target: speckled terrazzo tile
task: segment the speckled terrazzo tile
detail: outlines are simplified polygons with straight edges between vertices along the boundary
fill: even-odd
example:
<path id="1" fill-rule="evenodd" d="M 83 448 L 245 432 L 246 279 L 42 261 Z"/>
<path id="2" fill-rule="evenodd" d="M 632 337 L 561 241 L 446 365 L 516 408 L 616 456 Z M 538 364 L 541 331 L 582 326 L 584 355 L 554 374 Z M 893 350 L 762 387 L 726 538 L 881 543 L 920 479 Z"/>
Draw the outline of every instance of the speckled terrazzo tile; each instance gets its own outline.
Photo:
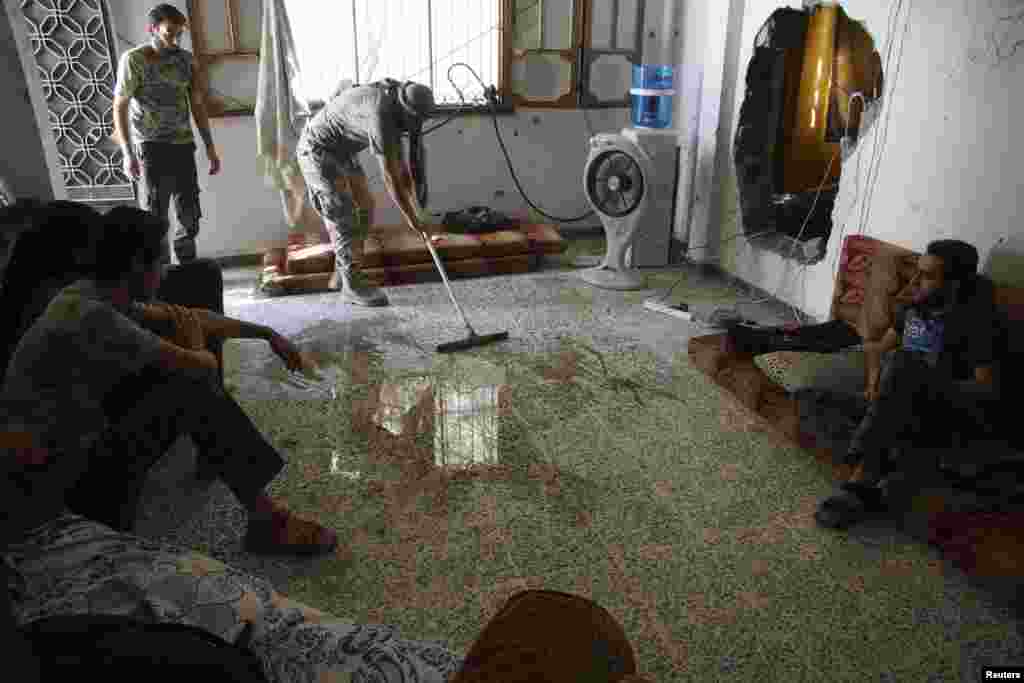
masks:
<path id="1" fill-rule="evenodd" d="M 882 649 L 898 662 L 901 648 L 939 646 L 944 627 L 916 629 L 893 641 L 894 627 L 914 621 L 910 609 L 923 602 L 941 606 L 946 591 L 931 557 L 912 544 L 897 545 L 893 533 L 872 543 L 821 532 L 810 522 L 815 503 L 832 485 L 821 469 L 810 467 L 798 450 L 781 447 L 762 434 L 700 429 L 720 412 L 723 398 L 701 387 L 701 378 L 687 367 L 668 367 L 654 355 L 599 352 L 578 341 L 548 355 L 496 353 L 475 356 L 502 367 L 502 377 L 513 385 L 508 409 L 515 446 L 500 456 L 510 471 L 476 487 L 483 497 L 449 483 L 442 567 L 430 569 L 437 556 L 432 550 L 364 588 L 385 606 L 372 607 L 406 630 L 437 623 L 393 598 L 409 594 L 410 582 L 433 591 L 457 613 L 474 600 L 485 615 L 493 610 L 502 587 L 537 584 L 569 590 L 588 589 L 634 630 L 649 674 L 713 676 L 728 655 L 739 675 L 766 662 L 719 651 L 723 631 L 745 652 L 783 651 L 795 632 L 829 637 L 829 646 L 792 646 L 796 660 L 830 662 L 840 680 L 855 680 L 873 660 L 865 653 Z M 383 523 L 354 529 L 354 558 L 390 537 L 390 554 L 403 543 Z M 441 575 L 494 590 L 477 589 L 456 599 L 438 580 Z M 468 646 L 472 629 L 466 625 L 446 633 L 427 631 L 429 637 L 448 637 Z M 956 662 L 932 657 L 895 670 L 902 675 L 920 666 L 953 667 Z M 812 675 L 812 670 L 772 661 L 779 676 Z M 321 596 L 314 577 L 292 585 Z M 401 473 L 390 472 L 379 486 L 402 482 Z M 360 599 L 353 591 L 344 591 L 337 604 Z M 826 615 L 845 622 L 838 637 Z M 364 503 L 372 509 L 387 505 L 387 497 Z M 867 645 L 858 631 L 875 627 Z M 280 404 L 268 403 L 255 411 L 280 410 Z M 831 607 L 822 612 L 821 595 L 829 595 Z M 358 493 L 346 507 L 360 509 Z M 891 630 L 878 633 L 877 623 L 891 624 Z M 286 477 L 282 491 L 293 485 Z"/>
<path id="2" fill-rule="evenodd" d="M 456 294 L 479 333 L 507 329 L 512 337 L 504 343 L 444 358 L 432 353 L 433 345 L 465 334 L 440 284 L 389 289 L 393 305 L 383 312 L 354 311 L 323 295 L 245 304 L 233 313 L 283 330 L 322 364 L 321 393 L 288 384 L 279 362 L 262 342 L 231 342 L 226 349 L 227 383 L 254 421 L 289 461 L 270 489 L 295 509 L 337 529 L 344 545 L 337 555 L 312 562 L 247 558 L 238 549 L 244 515 L 219 484 L 210 488 L 210 502 L 181 525 L 177 537 L 269 577 L 293 597 L 344 618 L 394 624 L 415 637 L 443 639 L 464 652 L 505 598 L 527 586 L 567 591 L 596 599 L 624 624 L 645 674 L 659 681 L 760 680 L 964 680 L 977 662 L 1012 662 L 1020 642 L 1017 615 L 993 610 L 982 592 L 897 521 L 880 521 L 839 534 L 817 528 L 812 517 L 817 502 L 835 487 L 831 469 L 759 429 L 686 358 L 686 340 L 703 329 L 640 309 L 639 302 L 680 280 L 678 273 L 651 274 L 649 292 L 615 293 L 586 288 L 568 267 L 527 275 L 454 282 Z M 732 305 L 738 297 L 734 287 L 688 273 L 672 293 L 672 299 Z"/>

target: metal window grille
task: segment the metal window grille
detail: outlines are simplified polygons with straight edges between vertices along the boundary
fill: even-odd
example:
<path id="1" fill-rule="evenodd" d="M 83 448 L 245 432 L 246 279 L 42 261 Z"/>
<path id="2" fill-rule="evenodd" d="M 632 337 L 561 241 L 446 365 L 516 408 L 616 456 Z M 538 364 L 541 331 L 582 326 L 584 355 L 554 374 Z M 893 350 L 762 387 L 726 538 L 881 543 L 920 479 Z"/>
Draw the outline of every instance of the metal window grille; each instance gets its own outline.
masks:
<path id="1" fill-rule="evenodd" d="M 434 90 L 436 101 L 442 105 L 461 105 L 460 91 L 468 104 L 483 102 L 483 88 L 468 71 L 457 69 L 452 72 L 455 87 L 449 80 L 449 68 L 458 61 L 470 64 L 487 85 L 498 84 L 501 60 L 501 3 L 497 0 L 350 0 L 326 6 L 314 5 L 303 0 L 292 0 L 286 3 L 298 47 L 300 68 L 324 92 L 343 79 L 365 84 L 385 77 L 422 82 Z"/>
<path id="2" fill-rule="evenodd" d="M 20 4 L 48 111 L 48 115 L 57 146 L 63 179 L 69 199 L 86 203 L 103 203 L 135 200 L 134 186 L 121 174 L 122 153 L 110 138 L 113 128 L 113 92 L 116 75 L 115 54 L 107 9 L 104 0 L 22 0 Z"/>

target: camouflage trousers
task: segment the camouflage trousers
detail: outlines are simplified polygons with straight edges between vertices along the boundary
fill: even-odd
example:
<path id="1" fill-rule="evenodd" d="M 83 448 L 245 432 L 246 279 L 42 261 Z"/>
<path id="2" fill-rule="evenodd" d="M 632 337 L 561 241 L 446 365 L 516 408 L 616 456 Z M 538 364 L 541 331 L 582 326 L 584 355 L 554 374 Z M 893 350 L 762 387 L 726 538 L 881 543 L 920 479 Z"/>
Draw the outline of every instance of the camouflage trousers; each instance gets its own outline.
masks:
<path id="1" fill-rule="evenodd" d="M 297 151 L 297 160 L 307 186 L 308 195 L 312 206 L 327 224 L 335 254 L 335 269 L 348 269 L 359 265 L 362 244 L 369 233 L 368 211 L 355 205 L 351 193 L 340 188 L 339 180 L 354 176 L 365 176 L 365 172 L 356 157 L 336 155 L 328 150 L 301 146 Z"/>

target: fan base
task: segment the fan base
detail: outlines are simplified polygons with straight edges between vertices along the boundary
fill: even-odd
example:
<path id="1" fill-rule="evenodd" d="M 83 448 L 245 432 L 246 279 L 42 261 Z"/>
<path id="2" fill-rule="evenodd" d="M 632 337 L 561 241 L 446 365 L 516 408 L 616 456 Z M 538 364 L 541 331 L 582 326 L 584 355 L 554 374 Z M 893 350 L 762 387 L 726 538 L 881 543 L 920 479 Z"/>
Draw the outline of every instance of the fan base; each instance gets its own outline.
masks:
<path id="1" fill-rule="evenodd" d="M 618 271 L 605 266 L 583 270 L 579 275 L 585 282 L 599 288 L 622 291 L 641 290 L 646 288 L 646 278 L 633 271 Z"/>

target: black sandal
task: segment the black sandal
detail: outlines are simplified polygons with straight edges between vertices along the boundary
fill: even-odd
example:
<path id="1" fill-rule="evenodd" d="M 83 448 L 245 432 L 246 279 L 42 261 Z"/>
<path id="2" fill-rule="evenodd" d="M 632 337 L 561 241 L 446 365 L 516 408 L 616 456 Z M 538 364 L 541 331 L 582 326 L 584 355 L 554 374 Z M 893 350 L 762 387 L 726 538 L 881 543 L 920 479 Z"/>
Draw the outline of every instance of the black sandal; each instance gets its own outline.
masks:
<path id="1" fill-rule="evenodd" d="M 822 501 L 814 516 L 820 526 L 835 529 L 844 529 L 865 519 L 872 515 L 886 510 L 885 489 L 879 485 L 870 485 L 857 482 L 847 482 L 840 486 L 841 492 Z"/>

